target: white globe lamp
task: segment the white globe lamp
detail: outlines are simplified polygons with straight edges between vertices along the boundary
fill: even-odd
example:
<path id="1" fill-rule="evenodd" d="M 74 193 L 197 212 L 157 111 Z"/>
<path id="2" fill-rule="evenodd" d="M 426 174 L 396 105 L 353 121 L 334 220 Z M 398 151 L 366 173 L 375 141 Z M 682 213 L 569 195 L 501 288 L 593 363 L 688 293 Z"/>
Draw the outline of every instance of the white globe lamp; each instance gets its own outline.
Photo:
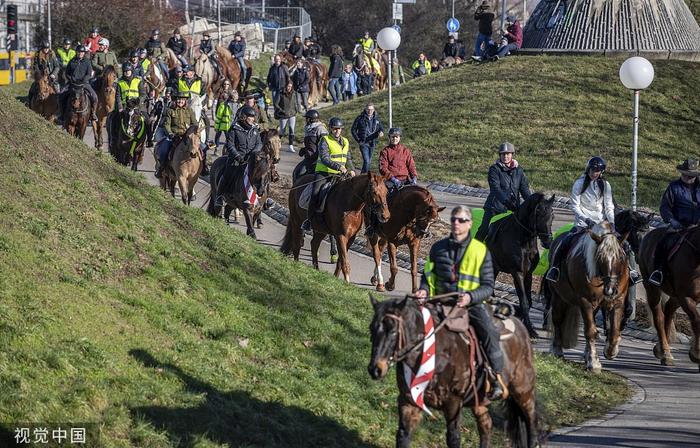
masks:
<path id="1" fill-rule="evenodd" d="M 393 126 L 392 90 L 392 82 L 393 53 L 399 46 L 401 42 L 401 37 L 399 32 L 392 27 L 386 27 L 381 29 L 377 35 L 377 40 L 379 47 L 389 52 L 388 85 L 389 89 L 388 91 L 389 129 Z"/>

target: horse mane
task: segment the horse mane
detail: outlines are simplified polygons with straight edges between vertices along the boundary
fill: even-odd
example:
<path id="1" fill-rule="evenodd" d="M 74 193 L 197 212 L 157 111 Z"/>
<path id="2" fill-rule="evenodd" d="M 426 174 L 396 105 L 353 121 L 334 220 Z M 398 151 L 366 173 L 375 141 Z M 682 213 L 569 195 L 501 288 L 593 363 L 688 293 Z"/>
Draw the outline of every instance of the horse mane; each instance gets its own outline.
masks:
<path id="1" fill-rule="evenodd" d="M 230 63 L 233 62 L 233 57 L 229 51 L 228 50 L 228 49 L 221 45 L 216 45 L 215 50 L 221 59 L 222 58 L 226 63 Z"/>
<path id="2" fill-rule="evenodd" d="M 591 279 L 599 275 L 598 263 L 607 262 L 614 264 L 618 263 L 624 256 L 624 251 L 612 229 L 612 225 L 605 220 L 593 227 L 587 235 L 580 239 L 573 253 L 578 253 L 584 257 L 587 273 L 587 277 Z M 599 244 L 592 236 L 592 235 L 601 240 Z"/>

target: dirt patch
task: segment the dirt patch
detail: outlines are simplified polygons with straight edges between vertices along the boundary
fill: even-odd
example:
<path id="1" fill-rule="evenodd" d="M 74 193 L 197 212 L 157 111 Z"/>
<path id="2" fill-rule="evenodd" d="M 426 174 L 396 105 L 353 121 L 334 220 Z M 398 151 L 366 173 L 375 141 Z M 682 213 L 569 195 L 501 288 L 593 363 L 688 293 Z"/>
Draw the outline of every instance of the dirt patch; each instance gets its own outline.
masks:
<path id="1" fill-rule="evenodd" d="M 636 317 L 635 322 L 642 327 L 653 327 L 652 317 L 648 306 L 645 300 L 638 300 L 637 302 Z M 683 310 L 680 309 L 676 311 L 674 318 L 677 331 L 686 335 L 691 336 L 693 335 L 691 325 L 688 317 Z M 639 287 L 642 287 L 640 283 Z"/>

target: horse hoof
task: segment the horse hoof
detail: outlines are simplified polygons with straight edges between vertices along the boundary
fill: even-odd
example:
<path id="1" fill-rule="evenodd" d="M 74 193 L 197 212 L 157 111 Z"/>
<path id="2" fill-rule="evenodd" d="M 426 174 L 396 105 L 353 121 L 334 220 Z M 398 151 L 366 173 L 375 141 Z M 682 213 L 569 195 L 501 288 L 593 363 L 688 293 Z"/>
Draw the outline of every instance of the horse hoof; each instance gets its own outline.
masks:
<path id="1" fill-rule="evenodd" d="M 385 291 L 385 287 L 381 284 L 377 284 L 376 287 L 376 291 L 380 292 L 384 292 Z"/>
<path id="2" fill-rule="evenodd" d="M 700 364 L 700 353 L 694 353 L 693 349 L 689 350 L 689 357 L 692 363 Z"/>
<path id="3" fill-rule="evenodd" d="M 656 358 L 660 360 L 661 359 L 663 354 L 660 345 L 661 344 L 657 342 L 653 347 L 653 353 Z"/>
<path id="4" fill-rule="evenodd" d="M 378 282 L 376 276 L 372 276 L 370 281 L 373 286 L 377 286 L 378 284 Z"/>
<path id="5" fill-rule="evenodd" d="M 388 291 L 393 291 L 395 289 L 395 285 L 391 284 L 388 282 L 384 284 L 386 285 L 385 286 Z"/>
<path id="6" fill-rule="evenodd" d="M 594 374 L 600 374 L 602 370 L 602 367 L 600 366 L 594 366 L 589 368 L 589 371 Z"/>
<path id="7" fill-rule="evenodd" d="M 675 364 L 674 359 L 670 353 L 667 355 L 662 356 L 660 360 L 661 364 L 661 365 L 668 366 L 674 366 Z"/>

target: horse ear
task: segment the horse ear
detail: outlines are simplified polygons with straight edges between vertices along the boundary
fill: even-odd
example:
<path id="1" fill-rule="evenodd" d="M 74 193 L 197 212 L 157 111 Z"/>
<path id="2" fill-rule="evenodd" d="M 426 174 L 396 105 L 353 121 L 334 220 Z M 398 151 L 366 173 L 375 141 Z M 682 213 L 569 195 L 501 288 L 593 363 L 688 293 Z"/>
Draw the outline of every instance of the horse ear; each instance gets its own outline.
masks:
<path id="1" fill-rule="evenodd" d="M 396 306 L 402 309 L 405 307 L 408 302 L 408 295 L 406 295 L 396 303 Z"/>
<path id="2" fill-rule="evenodd" d="M 598 244 L 599 244 L 602 242 L 603 238 L 595 233 L 591 231 L 590 230 L 589 234 L 592 239 Z"/>
<path id="3" fill-rule="evenodd" d="M 378 306 L 380 302 L 374 297 L 372 293 L 369 293 L 369 298 L 372 305 L 375 310 Z"/>
<path id="4" fill-rule="evenodd" d="M 555 195 L 553 193 L 550 198 L 549 197 L 548 202 L 553 203 L 555 199 Z"/>
<path id="5" fill-rule="evenodd" d="M 446 206 L 442 206 L 444 207 L 439 207 L 438 210 L 438 212 L 441 212 L 445 210 L 446 208 Z"/>

